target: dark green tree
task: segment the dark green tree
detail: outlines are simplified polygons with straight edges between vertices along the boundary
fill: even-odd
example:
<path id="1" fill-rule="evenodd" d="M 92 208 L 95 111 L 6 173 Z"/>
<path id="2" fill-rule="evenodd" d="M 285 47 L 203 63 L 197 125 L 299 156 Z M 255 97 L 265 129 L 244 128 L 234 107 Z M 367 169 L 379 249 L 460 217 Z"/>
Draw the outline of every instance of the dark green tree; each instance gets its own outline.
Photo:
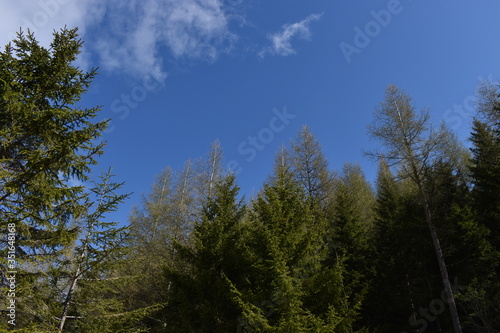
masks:
<path id="1" fill-rule="evenodd" d="M 240 289 L 245 283 L 245 272 L 250 265 L 242 247 L 242 222 L 245 212 L 245 207 L 241 199 L 238 199 L 238 190 L 234 176 L 229 175 L 215 182 L 212 195 L 203 209 L 202 218 L 194 226 L 193 242 L 191 246 L 176 243 L 176 262 L 168 266 L 166 272 L 166 277 L 171 285 L 171 289 L 166 308 L 162 314 L 162 318 L 166 323 L 166 332 L 225 332 L 236 331 L 241 310 L 234 298 L 234 291 Z"/>
<path id="2" fill-rule="evenodd" d="M 473 145 L 471 149 L 472 154 L 470 171 L 472 183 L 471 199 L 469 205 L 472 217 L 467 224 L 468 228 L 465 237 L 474 241 L 479 245 L 474 252 L 466 252 L 467 256 L 473 255 L 474 278 L 460 298 L 467 315 L 466 326 L 475 330 L 487 332 L 496 332 L 500 326 L 500 305 L 498 301 L 500 297 L 500 176 L 500 97 L 499 86 L 491 83 L 485 83 L 479 87 L 477 114 L 473 124 L 471 139 Z M 478 233 L 482 231 L 482 238 Z"/>
<path id="3" fill-rule="evenodd" d="M 341 331 L 351 325 L 353 315 L 346 307 L 346 299 L 342 292 L 342 263 L 338 262 L 327 266 L 323 266 L 326 252 L 323 237 L 326 225 L 315 211 L 315 207 L 311 205 L 306 189 L 296 180 L 287 163 L 278 156 L 274 174 L 264 187 L 261 193 L 253 203 L 250 218 L 255 241 L 251 247 L 255 252 L 257 270 L 252 295 L 260 306 L 260 321 L 251 316 L 243 317 L 245 331 L 280 332 L 324 332 Z M 263 314 L 266 320 L 261 320 Z M 246 313 L 252 313 L 249 309 Z"/>
<path id="4" fill-rule="evenodd" d="M 14 41 L 6 45 L 0 56 L 0 217 L 2 227 L 15 224 L 15 251 L 17 263 L 17 328 L 39 326 L 56 327 L 53 311 L 59 300 L 52 295 L 49 287 L 40 282 L 47 280 L 47 272 L 58 269 L 56 262 L 74 242 L 78 236 L 78 228 L 70 224 L 72 220 L 79 219 L 85 212 L 85 205 L 81 204 L 83 186 L 68 186 L 68 180 L 86 181 L 90 166 L 96 163 L 95 158 L 102 153 L 103 144 L 95 144 L 106 127 L 106 121 L 92 122 L 100 108 L 79 108 L 77 104 L 94 79 L 96 71 L 85 72 L 73 65 L 80 51 L 82 43 L 78 38 L 77 29 L 64 29 L 55 33 L 49 49 L 40 46 L 32 33 L 25 34 L 20 32 Z M 7 242 L 3 236 L 0 245 L 1 258 L 6 258 Z M 7 268 L 2 261 L 1 270 L 3 276 Z"/>
<path id="5" fill-rule="evenodd" d="M 473 185 L 472 195 L 474 200 L 474 207 L 477 219 L 490 230 L 490 241 L 500 252 L 500 136 L 487 124 L 476 119 L 473 124 L 473 130 L 471 139 L 473 146 L 471 149 L 473 155 L 472 160 L 471 174 Z"/>
<path id="6" fill-rule="evenodd" d="M 336 182 L 336 189 L 333 204 L 329 206 L 328 215 L 328 250 L 327 262 L 333 263 L 341 261 L 345 268 L 343 290 L 344 294 L 356 308 L 362 305 L 363 299 L 373 275 L 372 241 L 374 216 L 375 196 L 358 164 L 346 163 L 341 175 Z"/>

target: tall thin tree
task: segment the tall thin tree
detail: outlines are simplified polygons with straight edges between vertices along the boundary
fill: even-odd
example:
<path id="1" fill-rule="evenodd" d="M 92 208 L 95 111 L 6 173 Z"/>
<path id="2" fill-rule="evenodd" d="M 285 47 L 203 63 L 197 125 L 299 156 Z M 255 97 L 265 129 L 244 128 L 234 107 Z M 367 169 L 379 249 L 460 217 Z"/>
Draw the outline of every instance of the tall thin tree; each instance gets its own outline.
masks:
<path id="1" fill-rule="evenodd" d="M 416 111 L 409 95 L 394 85 L 389 85 L 386 91 L 385 100 L 375 112 L 375 119 L 369 127 L 370 134 L 382 144 L 385 149 L 370 154 L 376 157 L 385 159 L 398 165 L 402 171 L 402 175 L 409 178 L 417 186 L 421 204 L 430 233 L 443 283 L 448 299 L 454 330 L 457 333 L 462 331 L 457 308 L 439 238 L 437 234 L 428 196 L 424 187 L 425 175 L 435 158 L 446 144 L 443 131 L 436 131 L 431 128 L 429 110 Z"/>

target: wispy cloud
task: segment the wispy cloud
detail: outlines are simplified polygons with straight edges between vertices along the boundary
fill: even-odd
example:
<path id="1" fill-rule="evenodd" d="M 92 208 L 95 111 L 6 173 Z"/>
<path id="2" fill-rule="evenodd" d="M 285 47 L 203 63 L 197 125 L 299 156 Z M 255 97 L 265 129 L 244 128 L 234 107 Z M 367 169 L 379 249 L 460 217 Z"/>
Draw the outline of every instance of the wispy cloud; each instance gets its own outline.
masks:
<path id="1" fill-rule="evenodd" d="M 221 52 L 226 51 L 237 37 L 229 31 L 228 22 L 220 0 L 142 0 L 129 1 L 125 4 L 119 0 L 114 0 L 112 6 L 108 7 L 105 19 L 112 23 L 107 25 L 107 30 L 102 31 L 94 44 L 101 63 L 108 69 L 120 71 L 125 70 L 136 74 L 146 71 L 159 78 L 163 77 L 161 49 L 167 48 L 173 58 L 203 59 L 212 62 L 216 60 Z"/>
<path id="2" fill-rule="evenodd" d="M 268 39 L 272 42 L 272 45 L 263 49 L 259 54 L 262 58 L 263 57 L 269 54 L 283 56 L 288 56 L 296 53 L 290 41 L 295 37 L 302 39 L 309 40 L 311 35 L 310 27 L 309 26 L 311 22 L 319 20 L 323 14 L 311 14 L 303 20 L 296 23 L 283 25 L 281 31 L 279 32 L 268 35 Z"/>
<path id="3" fill-rule="evenodd" d="M 16 0 L 15 4 L 11 1 L 0 1 L 0 46 L 13 39 L 20 27 L 34 31 L 38 40 L 47 47 L 52 39 L 52 32 L 66 26 L 70 28 L 77 26 L 85 42 L 82 58 L 82 62 L 97 58 L 92 64 L 105 70 L 122 72 L 135 76 L 153 75 L 159 79 L 164 78 L 166 74 L 163 68 L 165 50 L 175 59 L 200 59 L 212 62 L 216 60 L 220 54 L 229 50 L 236 39 L 235 35 L 229 31 L 229 19 L 222 0 L 87 0 L 83 1 L 75 0 Z"/>

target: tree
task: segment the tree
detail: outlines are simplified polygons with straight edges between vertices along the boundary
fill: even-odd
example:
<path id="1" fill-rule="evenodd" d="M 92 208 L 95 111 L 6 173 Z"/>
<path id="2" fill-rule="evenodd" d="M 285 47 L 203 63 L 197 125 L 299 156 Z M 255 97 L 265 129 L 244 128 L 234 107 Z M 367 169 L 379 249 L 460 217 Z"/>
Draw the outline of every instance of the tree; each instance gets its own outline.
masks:
<path id="1" fill-rule="evenodd" d="M 67 331 L 67 327 L 80 332 L 108 332 L 115 331 L 118 323 L 122 324 L 128 320 L 136 321 L 138 314 L 124 313 L 124 304 L 115 296 L 122 291 L 121 285 L 128 277 L 116 276 L 118 265 L 123 262 L 127 251 L 126 245 L 127 227 L 118 227 L 118 222 L 105 222 L 106 214 L 117 210 L 118 206 L 130 195 L 116 193 L 124 184 L 111 182 L 111 170 L 100 176 L 99 182 L 95 182 L 84 200 L 85 212 L 76 222 L 81 236 L 65 262 L 58 271 L 51 283 L 61 289 L 61 313 L 58 317 L 59 323 L 58 328 L 59 332 Z M 68 324 L 68 320 L 74 321 Z"/>
<path id="2" fill-rule="evenodd" d="M 234 176 L 230 175 L 214 183 L 213 194 L 204 207 L 201 219 L 194 226 L 193 245 L 189 246 L 177 242 L 175 247 L 178 260 L 166 267 L 166 274 L 167 280 L 172 282 L 171 293 L 168 298 L 168 302 L 162 317 L 166 324 L 166 332 L 229 332 L 237 329 L 240 312 L 240 308 L 234 298 L 234 291 L 245 285 L 245 273 L 250 264 L 242 247 L 242 221 L 246 209 L 242 200 L 237 198 L 239 189 L 236 185 Z"/>
<path id="3" fill-rule="evenodd" d="M 441 147 L 445 146 L 443 131 L 436 131 L 429 127 L 430 114 L 426 110 L 416 113 L 410 97 L 394 85 L 387 87 L 385 100 L 375 114 L 375 119 L 369 128 L 370 134 L 385 146 L 385 151 L 375 153 L 375 157 L 382 157 L 389 161 L 397 163 L 402 171 L 402 175 L 409 178 L 417 187 L 422 208 L 431 236 L 442 280 L 448 299 L 453 326 L 455 332 L 461 332 L 460 321 L 445 261 L 429 203 L 429 199 L 424 186 L 425 175 L 433 161 L 440 151 Z"/>
<path id="4" fill-rule="evenodd" d="M 375 198 L 372 190 L 358 164 L 345 163 L 341 176 L 336 183 L 336 189 L 333 204 L 329 207 L 328 222 L 328 230 L 329 238 L 328 242 L 329 252 L 327 261 L 332 262 L 341 261 L 345 267 L 343 293 L 357 306 L 361 305 L 373 275 L 372 242 Z"/>
<path id="5" fill-rule="evenodd" d="M 313 204 L 319 204 L 324 207 L 328 198 L 331 195 L 333 188 L 332 184 L 333 176 L 328 169 L 328 163 L 322 152 L 321 147 L 318 141 L 311 132 L 308 126 L 304 125 L 298 135 L 296 139 L 292 141 L 291 150 L 287 156 L 290 160 L 290 166 L 295 178 L 302 185 Z"/>
<path id="6" fill-rule="evenodd" d="M 477 330 L 488 332 L 495 332 L 495 326 L 500 325 L 500 315 L 499 311 L 500 285 L 499 281 L 500 267 L 500 139 L 500 97 L 499 86 L 489 83 L 485 83 L 478 89 L 478 99 L 477 114 L 474 120 L 471 139 L 473 145 L 471 149 L 472 154 L 470 171 L 472 183 L 471 199 L 468 205 L 472 211 L 468 229 L 464 236 L 473 239 L 475 243 L 479 242 L 478 251 L 473 252 L 475 278 L 460 298 L 467 312 L 467 325 Z M 477 235 L 482 232 L 482 238 Z"/>
<path id="7" fill-rule="evenodd" d="M 474 186 L 472 191 L 474 199 L 475 208 L 478 215 L 478 219 L 491 230 L 493 236 L 500 236 L 500 218 L 500 143 L 491 128 L 479 120 L 475 120 L 473 124 L 473 130 L 471 140 L 474 146 L 471 149 L 473 154 L 471 171 L 472 179 Z M 500 244 L 499 241 L 492 238 L 493 243 Z"/>
<path id="8" fill-rule="evenodd" d="M 198 194 L 199 207 L 202 207 L 206 200 L 213 197 L 215 185 L 222 175 L 223 171 L 223 151 L 219 140 L 215 140 L 211 145 L 209 152 L 206 158 L 198 161 L 197 170 L 197 187 L 196 187 Z"/>
<path id="9" fill-rule="evenodd" d="M 54 309 L 49 287 L 38 283 L 45 280 L 47 272 L 57 268 L 54 264 L 74 242 L 78 236 L 78 228 L 70 224 L 72 220 L 80 218 L 86 209 L 79 200 L 83 195 L 83 186 L 68 186 L 68 180 L 86 181 L 90 166 L 96 163 L 95 158 L 102 153 L 103 144 L 95 144 L 107 125 L 106 121 L 92 122 L 100 108 L 80 108 L 76 106 L 82 95 L 88 88 L 96 74 L 95 70 L 84 72 L 72 64 L 79 53 L 82 43 L 78 38 L 77 29 L 64 29 L 55 33 L 49 49 L 40 46 L 32 33 L 19 32 L 13 43 L 7 44 L 0 56 L 0 216 L 3 225 L 15 225 L 15 252 L 17 263 L 18 327 L 42 324 L 52 327 L 52 313 L 47 309 Z M 2 237 L 0 246 L 2 259 L 6 257 L 7 239 Z M 2 275 L 8 269 L 2 261 Z"/>
<path id="10" fill-rule="evenodd" d="M 326 253 L 323 238 L 326 224 L 323 217 L 317 214 L 316 207 L 311 206 L 307 191 L 295 178 L 286 161 L 278 155 L 275 172 L 253 203 L 249 219 L 254 237 L 250 247 L 254 254 L 256 271 L 251 292 L 253 298 L 260 307 L 260 312 L 248 306 L 243 319 L 245 329 L 267 332 L 325 332 L 340 331 L 352 325 L 353 312 L 346 310 L 346 299 L 341 291 L 342 279 L 342 263 L 338 262 L 327 266 L 323 266 Z"/>
<path id="11" fill-rule="evenodd" d="M 164 267 L 173 263 L 175 253 L 174 242 L 186 244 L 189 236 L 188 229 L 192 223 L 191 216 L 185 212 L 192 210 L 194 205 L 190 199 L 193 195 L 193 191 L 189 188 L 188 181 L 191 177 L 191 163 L 189 160 L 183 171 L 178 174 L 170 167 L 166 167 L 156 178 L 153 184 L 151 192 L 143 196 L 141 205 L 134 207 L 129 217 L 130 225 L 130 234 L 128 241 L 130 252 L 127 257 L 127 263 L 124 267 L 124 273 L 134 277 L 128 286 L 127 308 L 131 311 L 147 307 L 163 307 L 169 296 L 171 281 L 166 281 L 163 275 Z M 158 327 L 163 327 L 164 323 L 153 314 L 143 319 L 142 326 L 152 329 Z"/>

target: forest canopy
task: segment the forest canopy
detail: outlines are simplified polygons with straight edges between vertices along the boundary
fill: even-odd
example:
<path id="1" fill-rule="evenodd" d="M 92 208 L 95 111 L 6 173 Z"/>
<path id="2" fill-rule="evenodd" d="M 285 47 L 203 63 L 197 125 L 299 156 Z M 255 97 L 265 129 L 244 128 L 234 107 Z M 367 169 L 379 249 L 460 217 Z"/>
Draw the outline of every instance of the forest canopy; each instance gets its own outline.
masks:
<path id="1" fill-rule="evenodd" d="M 99 141 L 109 121 L 94 121 L 101 108 L 79 108 L 78 103 L 93 81 L 97 70 L 86 72 L 74 66 L 82 45 L 75 28 L 56 31 L 50 48 L 41 47 L 32 33 L 22 33 L 0 53 L 0 216 L 1 330 L 24 332 L 424 332 L 500 332 L 500 86 L 492 83 L 481 85 L 468 150 L 446 126 L 432 127 L 429 110 L 416 108 L 410 96 L 398 86 L 388 86 L 367 133 L 381 145 L 379 150 L 367 153 L 379 163 L 376 184 L 369 183 L 358 163 L 347 162 L 341 170 L 331 169 L 319 143 L 307 125 L 276 153 L 273 171 L 251 199 L 240 192 L 236 175 L 227 171 L 220 142 L 214 141 L 205 157 L 187 161 L 179 171 L 167 166 L 154 180 L 151 190 L 132 211 L 127 224 L 108 220 L 108 213 L 118 210 L 129 195 L 121 190 L 123 183 L 114 181 L 112 169 L 97 176 L 90 171 L 106 147 Z M 72 178 L 84 182 L 85 186 L 70 186 Z"/>

